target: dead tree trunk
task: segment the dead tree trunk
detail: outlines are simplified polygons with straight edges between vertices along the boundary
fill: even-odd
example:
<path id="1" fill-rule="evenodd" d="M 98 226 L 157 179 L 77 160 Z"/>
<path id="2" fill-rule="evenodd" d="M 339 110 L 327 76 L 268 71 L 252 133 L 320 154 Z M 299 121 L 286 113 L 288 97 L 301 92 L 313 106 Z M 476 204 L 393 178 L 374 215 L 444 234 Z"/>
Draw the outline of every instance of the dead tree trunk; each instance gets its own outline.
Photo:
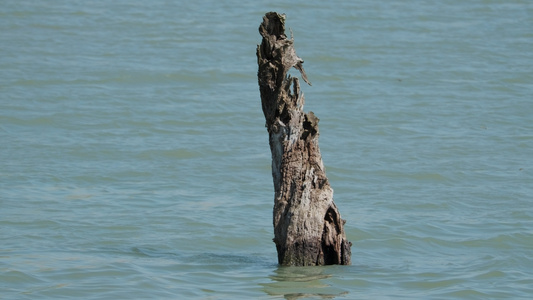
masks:
<path id="1" fill-rule="evenodd" d="M 287 74 L 292 66 L 301 72 L 303 80 L 310 85 L 302 65 L 304 61 L 296 55 L 293 45 L 294 38 L 288 39 L 285 33 L 285 16 L 271 11 L 265 15 L 259 29 L 263 42 L 257 47 L 258 69 L 258 80 L 263 110 L 269 135 L 269 142 L 272 155 L 272 171 L 275 193 L 275 200 L 273 216 L 274 232 L 279 264 L 301 266 L 338 264 L 349 265 L 351 260 L 351 243 L 347 241 L 343 227 L 344 223 L 333 200 L 333 191 L 326 176 L 318 143 L 318 118 L 311 112 L 303 113 L 304 97 L 300 90 L 299 80 Z"/>

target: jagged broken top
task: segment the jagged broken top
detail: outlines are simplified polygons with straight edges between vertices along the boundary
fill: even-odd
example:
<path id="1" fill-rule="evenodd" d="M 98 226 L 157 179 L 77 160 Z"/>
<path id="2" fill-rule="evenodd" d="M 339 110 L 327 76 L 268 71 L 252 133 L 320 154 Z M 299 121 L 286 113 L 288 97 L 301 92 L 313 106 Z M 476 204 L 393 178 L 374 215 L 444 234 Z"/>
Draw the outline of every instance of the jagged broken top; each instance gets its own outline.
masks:
<path id="1" fill-rule="evenodd" d="M 285 33 L 285 23 L 286 15 L 275 12 L 267 12 L 263 18 L 263 21 L 259 27 L 259 31 L 263 39 L 263 52 L 268 56 L 267 59 L 277 58 L 278 54 L 273 52 L 276 49 L 280 49 L 285 52 L 287 52 L 280 56 L 284 59 L 283 65 L 287 67 L 287 70 L 294 66 L 301 74 L 302 78 L 307 84 L 312 85 L 308 79 L 303 66 L 304 61 L 296 55 L 293 44 L 294 38 L 288 39 Z"/>

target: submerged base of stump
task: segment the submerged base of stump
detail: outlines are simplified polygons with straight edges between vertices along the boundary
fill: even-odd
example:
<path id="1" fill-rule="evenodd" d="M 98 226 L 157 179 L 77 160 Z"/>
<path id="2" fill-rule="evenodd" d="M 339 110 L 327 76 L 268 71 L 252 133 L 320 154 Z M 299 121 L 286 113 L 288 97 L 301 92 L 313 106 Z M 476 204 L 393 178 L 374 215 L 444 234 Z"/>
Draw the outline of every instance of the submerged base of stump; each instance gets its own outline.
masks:
<path id="1" fill-rule="evenodd" d="M 272 171 L 275 193 L 275 201 L 273 214 L 274 236 L 279 265 L 305 266 L 339 264 L 348 266 L 351 262 L 351 243 L 346 239 L 343 220 L 333 200 L 333 191 L 326 176 L 318 143 L 319 131 L 318 125 L 319 119 L 311 112 L 307 113 L 303 112 L 304 97 L 300 90 L 299 80 L 287 74 L 293 66 L 300 71 L 303 80 L 310 85 L 303 67 L 303 60 L 297 56 L 293 44 L 294 38 L 288 39 L 285 33 L 285 15 L 269 12 L 264 17 L 259 29 L 263 42 L 257 47 L 258 71 L 258 80 L 263 112 L 265 117 L 272 157 Z"/>

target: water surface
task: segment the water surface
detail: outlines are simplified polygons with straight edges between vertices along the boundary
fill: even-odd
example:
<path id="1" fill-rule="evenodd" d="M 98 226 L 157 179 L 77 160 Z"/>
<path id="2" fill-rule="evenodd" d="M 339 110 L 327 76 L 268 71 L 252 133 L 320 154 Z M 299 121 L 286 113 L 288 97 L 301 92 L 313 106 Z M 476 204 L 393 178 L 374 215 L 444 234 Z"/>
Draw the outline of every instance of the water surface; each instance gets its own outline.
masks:
<path id="1" fill-rule="evenodd" d="M 235 1 L 7 1 L 0 8 L 0 294 L 2 299 L 115 298 L 204 299 L 529 299 L 533 294 L 533 121 L 533 53 L 533 4 L 528 1 L 363 1 L 341 2 L 297 1 L 289 4 L 278 1 L 239 2 Z M 320 144 L 329 179 L 335 191 L 335 200 L 346 222 L 347 237 L 353 242 L 353 265 L 306 268 L 277 267 L 272 225 L 273 192 L 268 143 L 257 85 L 255 47 L 261 41 L 257 30 L 265 11 L 284 12 L 295 39 L 295 46 L 313 86 L 305 86 L 306 108 L 320 117 Z"/>

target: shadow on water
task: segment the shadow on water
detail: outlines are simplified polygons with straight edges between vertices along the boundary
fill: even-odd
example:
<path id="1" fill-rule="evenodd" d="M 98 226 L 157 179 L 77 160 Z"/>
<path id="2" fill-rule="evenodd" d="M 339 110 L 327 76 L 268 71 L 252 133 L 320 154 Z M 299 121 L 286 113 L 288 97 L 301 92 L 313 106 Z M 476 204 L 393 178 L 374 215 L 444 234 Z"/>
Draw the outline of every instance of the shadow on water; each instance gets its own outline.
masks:
<path id="1" fill-rule="evenodd" d="M 291 299 L 333 299 L 337 297 L 344 297 L 348 294 L 347 290 L 343 289 L 334 283 L 339 274 L 345 274 L 350 271 L 344 266 L 294 267 L 286 267 L 280 266 L 273 262 L 271 256 L 267 256 L 263 253 L 247 254 L 231 253 L 215 253 L 209 252 L 186 255 L 177 254 L 172 252 L 162 251 L 147 247 L 132 247 L 130 253 L 136 256 L 150 259 L 148 268 L 160 270 L 156 265 L 161 258 L 168 259 L 165 264 L 175 260 L 175 265 L 170 268 L 174 274 L 179 273 L 183 279 L 181 283 L 189 286 L 189 290 L 201 286 L 200 293 L 222 295 L 235 293 L 236 290 L 241 289 L 243 293 L 250 293 L 249 296 L 254 297 L 261 293 L 278 298 Z M 151 261 L 152 257 L 158 261 Z"/>
<path id="2" fill-rule="evenodd" d="M 264 292 L 271 296 L 282 296 L 286 299 L 296 299 L 313 298 L 332 299 L 338 296 L 345 296 L 348 292 L 332 286 L 326 282 L 328 278 L 331 278 L 334 269 L 331 267 L 285 267 L 279 266 L 269 277 L 272 281 L 269 283 L 262 284 Z"/>

